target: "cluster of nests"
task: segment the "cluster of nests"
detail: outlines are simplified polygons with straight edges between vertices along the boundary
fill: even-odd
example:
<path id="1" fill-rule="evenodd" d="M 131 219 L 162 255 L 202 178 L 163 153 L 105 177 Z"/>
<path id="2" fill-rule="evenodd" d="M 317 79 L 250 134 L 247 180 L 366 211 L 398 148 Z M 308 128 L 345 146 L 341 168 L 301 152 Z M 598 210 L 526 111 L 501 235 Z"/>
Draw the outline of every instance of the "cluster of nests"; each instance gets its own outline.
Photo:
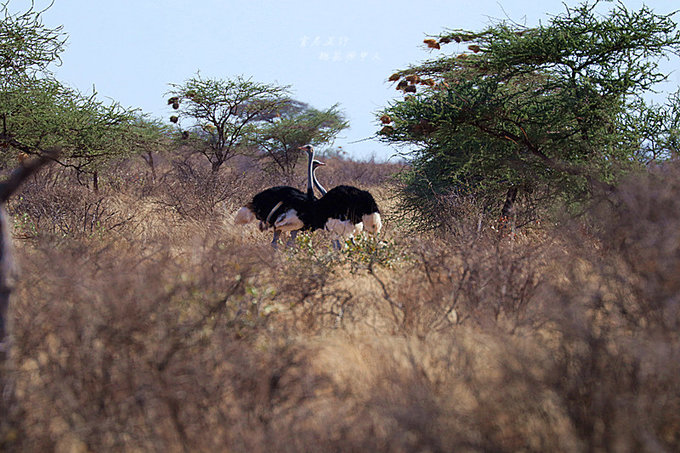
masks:
<path id="1" fill-rule="evenodd" d="M 433 78 L 422 78 L 411 70 L 398 73 L 394 73 L 388 79 L 389 82 L 398 82 L 396 86 L 396 90 L 401 91 L 406 95 L 406 100 L 411 95 L 416 93 L 418 85 L 434 89 L 444 90 L 449 88 L 449 84 L 445 81 L 436 82 Z M 458 43 L 474 40 L 476 35 L 465 34 L 456 34 L 442 37 L 438 40 L 431 38 L 425 39 L 423 42 L 431 49 L 441 49 L 440 44 L 447 44 L 454 41 Z M 417 124 L 413 125 L 411 132 L 415 134 L 428 134 L 434 131 L 435 127 L 426 120 L 422 120 Z M 394 134 L 394 128 L 391 124 L 393 119 L 385 113 L 380 119 L 383 126 L 379 134 L 388 136 Z M 474 44 L 470 44 L 467 48 L 474 53 L 481 52 L 481 46 Z M 467 58 L 470 54 L 463 53 L 455 57 L 460 60 Z"/>
<path id="2" fill-rule="evenodd" d="M 399 81 L 395 89 L 402 91 L 406 95 L 416 93 L 417 89 L 416 86 L 419 85 L 437 89 L 438 85 L 433 78 L 422 78 L 416 74 L 411 74 L 405 75 L 402 80 L 402 74 L 396 73 L 389 77 L 388 81 L 393 82 Z M 379 133 L 382 135 L 391 135 L 394 133 L 394 129 L 392 125 L 392 119 L 389 115 L 385 114 L 381 116 L 380 120 L 383 125 L 383 127 Z M 425 129 L 420 132 L 431 132 L 429 126 L 423 125 Z M 440 85 L 444 87 L 448 87 L 447 82 L 441 82 Z"/>
<path id="3" fill-rule="evenodd" d="M 171 105 L 173 109 L 177 110 L 180 106 L 180 98 L 178 97 L 172 97 L 168 99 L 168 105 Z M 178 116 L 174 115 L 170 117 L 170 121 L 173 123 L 177 123 L 179 119 Z"/>
<path id="4" fill-rule="evenodd" d="M 181 98 L 178 96 L 174 96 L 168 99 L 167 104 L 172 106 L 173 109 L 178 110 L 180 106 Z M 189 90 L 183 95 L 189 99 L 195 100 L 198 94 L 193 90 Z M 174 115 L 169 118 L 172 123 L 177 123 L 180 117 Z"/>
<path id="5" fill-rule="evenodd" d="M 387 81 L 392 82 L 400 81 L 395 88 L 404 93 L 416 93 L 418 84 L 426 86 L 430 88 L 437 88 L 438 86 L 434 79 L 430 78 L 423 79 L 416 74 L 405 72 L 392 74 Z M 473 35 L 458 34 L 454 35 L 441 37 L 438 41 L 432 38 L 425 39 L 423 42 L 431 49 L 441 49 L 440 44 L 446 44 L 454 41 L 458 43 L 465 41 L 470 41 L 476 37 Z M 467 46 L 473 53 L 477 53 L 481 51 L 481 46 L 474 44 Z M 464 53 L 456 58 L 464 59 L 469 55 Z M 442 86 L 449 87 L 446 83 L 442 82 Z M 407 75 L 402 79 L 403 73 Z"/>
<path id="6" fill-rule="evenodd" d="M 425 119 L 421 119 L 419 122 L 410 126 L 410 132 L 416 135 L 425 135 L 430 134 L 438 129 L 433 124 Z M 392 125 L 392 119 L 388 114 L 383 114 L 380 119 L 382 124 L 384 125 L 378 134 L 385 135 L 391 135 L 395 133 L 394 128 Z"/>

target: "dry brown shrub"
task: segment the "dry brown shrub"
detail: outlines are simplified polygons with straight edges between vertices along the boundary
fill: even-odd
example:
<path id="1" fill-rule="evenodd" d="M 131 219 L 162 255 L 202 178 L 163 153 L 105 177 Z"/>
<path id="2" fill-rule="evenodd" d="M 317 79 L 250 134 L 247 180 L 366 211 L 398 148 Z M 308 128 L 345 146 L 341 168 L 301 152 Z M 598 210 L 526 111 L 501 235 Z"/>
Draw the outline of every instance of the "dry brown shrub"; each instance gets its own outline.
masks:
<path id="1" fill-rule="evenodd" d="M 404 166 L 404 164 L 387 162 L 377 162 L 373 159 L 362 161 L 357 161 L 346 159 L 341 156 L 329 156 L 318 157 L 328 165 L 317 170 L 317 178 L 322 185 L 327 189 L 343 184 L 354 185 L 365 189 L 384 185 L 392 179 Z"/>
<path id="2" fill-rule="evenodd" d="M 365 335 L 360 338 L 349 338 L 339 335 L 325 336 L 310 342 L 298 350 L 299 362 L 308 368 L 303 370 L 292 368 L 284 371 L 278 378 L 288 400 L 272 408 L 272 422 L 266 438 L 267 444 L 281 451 L 469 451 L 514 450 L 525 448 L 535 451 L 570 449 L 569 424 L 551 401 L 550 395 L 507 384 L 494 359 L 503 348 L 498 338 L 490 338 L 462 328 L 450 336 L 431 335 L 424 339 Z"/>
<path id="3" fill-rule="evenodd" d="M 632 178 L 594 208 L 592 225 L 586 230 L 573 227 L 564 234 L 571 239 L 569 252 L 560 263 L 564 275 L 554 281 L 544 296 L 551 301 L 546 308 L 552 319 L 557 338 L 548 375 L 543 383 L 558 395 L 587 449 L 595 450 L 646 451 L 673 451 L 680 445 L 680 397 L 673 389 L 680 385 L 679 297 L 680 243 L 680 207 L 678 178 L 680 170 L 675 162 Z"/>
<path id="4" fill-rule="evenodd" d="M 680 344 L 678 340 L 680 244 L 680 171 L 672 164 L 622 184 L 584 218 L 541 227 L 502 229 L 477 204 L 458 201 L 442 218 L 449 228 L 418 236 L 400 227 L 399 220 L 385 208 L 384 254 L 352 246 L 342 253 L 332 252 L 324 232 L 315 232 L 295 250 L 271 250 L 268 234 L 231 225 L 227 211 L 258 190 L 256 186 L 241 187 L 234 167 L 224 169 L 223 190 L 233 194 L 219 202 L 199 189 L 200 171 L 192 166 L 187 175 L 169 166 L 160 165 L 152 190 L 137 190 L 133 178 L 110 192 L 104 184 L 98 194 L 107 213 L 136 214 L 120 227 L 105 229 L 99 234 L 46 234 L 53 227 L 43 219 L 32 241 L 16 241 L 23 277 L 12 310 L 12 355 L 2 372 L 4 384 L 0 446 L 3 450 L 142 451 L 414 451 L 677 451 L 680 447 Z M 52 199 L 81 206 L 63 194 L 79 192 L 73 181 L 44 181 L 26 189 L 32 197 L 19 207 L 50 206 Z M 390 185 L 385 180 L 371 188 L 382 206 L 390 206 Z M 84 208 L 68 208 L 78 213 L 68 225 L 82 222 Z M 182 211 L 168 205 L 173 198 Z M 84 190 L 80 198 L 95 197 Z"/>
<path id="5" fill-rule="evenodd" d="M 13 375 L 21 411 L 22 447 L 35 451 L 54 448 L 58 443 L 77 439 L 91 450 L 125 449 L 131 446 L 148 450 L 169 449 L 192 445 L 204 449 L 215 447 L 211 442 L 224 441 L 232 434 L 219 428 L 210 439 L 203 438 L 203 427 L 235 423 L 231 401 L 219 402 L 234 391 L 234 368 L 240 369 L 242 359 L 248 364 L 258 354 L 243 356 L 240 352 L 241 345 L 247 349 L 253 334 L 266 319 L 260 315 L 257 298 L 248 295 L 253 264 L 241 257 L 242 250 L 225 251 L 217 242 L 199 252 L 199 260 L 210 266 L 195 266 L 196 254 L 174 256 L 161 246 L 135 250 L 121 243 L 73 243 L 37 248 L 22 254 L 22 267 L 31 271 L 24 281 L 13 310 L 15 314 L 13 360 L 17 367 Z"/>
<path id="6" fill-rule="evenodd" d="M 541 244 L 526 246 L 511 240 L 499 240 L 487 236 L 460 242 L 423 241 L 413 245 L 409 267 L 402 272 L 388 276 L 390 283 L 382 278 L 380 271 L 374 274 L 382 286 L 384 299 L 389 303 L 395 323 L 406 332 L 422 335 L 428 332 L 450 330 L 461 324 L 471 323 L 487 328 L 498 328 L 512 332 L 518 329 L 534 328 L 541 323 L 542 316 L 535 310 L 537 289 L 545 279 L 542 275 L 546 267 L 546 252 Z"/>
<path id="7" fill-rule="evenodd" d="M 111 201 L 112 192 L 108 191 L 96 192 L 85 186 L 76 182 L 67 171 L 57 170 L 28 181 L 11 201 L 9 207 L 9 212 L 13 217 L 17 234 L 26 238 L 43 235 L 79 237 L 90 236 L 120 230 L 134 218 L 134 213 L 128 209 L 116 207 Z"/>
<path id="8" fill-rule="evenodd" d="M 233 206 L 246 204 L 249 190 L 249 183 L 242 176 L 230 171 L 213 172 L 208 166 L 188 160 L 186 161 L 174 161 L 173 171 L 165 175 L 161 183 L 162 188 L 159 192 L 159 199 L 158 203 L 174 210 L 182 217 L 195 220 L 204 220 L 216 214 L 217 210 L 226 202 Z"/>

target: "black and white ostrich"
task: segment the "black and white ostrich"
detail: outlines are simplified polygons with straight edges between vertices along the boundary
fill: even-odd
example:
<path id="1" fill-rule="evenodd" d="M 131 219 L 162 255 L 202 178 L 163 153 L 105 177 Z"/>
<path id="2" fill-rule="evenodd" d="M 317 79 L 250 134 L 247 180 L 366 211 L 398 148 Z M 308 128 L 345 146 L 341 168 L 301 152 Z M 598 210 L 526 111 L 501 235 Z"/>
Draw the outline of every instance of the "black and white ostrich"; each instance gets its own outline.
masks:
<path id="1" fill-rule="evenodd" d="M 336 236 L 333 242 L 335 248 L 340 248 L 340 237 L 344 240 L 362 231 L 376 234 L 382 229 L 382 223 L 378 206 L 370 192 L 352 186 L 342 185 L 326 191 L 316 178 L 315 169 L 323 163 L 315 164 L 313 146 L 307 145 L 299 148 L 308 152 L 307 194 L 289 186 L 279 186 L 268 189 L 255 195 L 252 201 L 238 211 L 235 220 L 235 224 L 247 224 L 258 218 L 261 230 L 274 228 L 274 236 L 272 244 L 275 248 L 280 234 L 287 231 L 291 231 L 291 243 L 295 238 L 297 231 L 304 229 L 309 230 L 326 229 Z M 322 196 L 319 200 L 314 195 L 313 186 L 317 187 Z"/>
<path id="2" fill-rule="evenodd" d="M 308 169 L 307 194 L 291 186 L 278 186 L 267 189 L 255 195 L 251 201 L 237 212 L 233 223 L 240 225 L 247 224 L 259 219 L 259 227 L 261 231 L 273 228 L 274 232 L 272 245 L 276 248 L 281 232 L 291 232 L 290 242 L 293 242 L 298 231 L 312 223 L 310 205 L 316 200 L 311 183 L 315 178 L 314 173 L 317 167 L 325 164 L 319 161 L 314 160 L 313 149 L 308 150 Z"/>
<path id="3" fill-rule="evenodd" d="M 382 222 L 378 206 L 370 192 L 346 185 L 340 185 L 330 190 L 320 199 L 315 204 L 315 215 L 316 223 L 313 229 L 324 228 L 335 235 L 334 248 L 340 248 L 340 239 L 345 240 L 363 231 L 374 234 L 381 232 Z"/>
<path id="4" fill-rule="evenodd" d="M 313 229 L 326 229 L 335 235 L 333 242 L 335 248 L 340 248 L 340 238 L 344 240 L 364 231 L 374 234 L 378 233 L 382 227 L 382 222 L 378 206 L 370 192 L 348 185 L 337 186 L 329 191 L 325 190 L 318 181 L 313 171 L 311 177 L 313 183 L 323 196 L 313 203 L 312 224 L 305 227 Z M 311 144 L 301 148 L 313 154 L 313 149 Z"/>

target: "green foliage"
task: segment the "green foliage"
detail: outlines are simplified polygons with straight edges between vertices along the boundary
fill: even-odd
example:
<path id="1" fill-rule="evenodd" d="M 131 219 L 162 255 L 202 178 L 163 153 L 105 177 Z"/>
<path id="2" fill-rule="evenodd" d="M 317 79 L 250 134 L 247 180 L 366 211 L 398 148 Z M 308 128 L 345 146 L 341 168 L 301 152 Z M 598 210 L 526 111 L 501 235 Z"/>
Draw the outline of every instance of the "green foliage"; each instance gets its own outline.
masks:
<path id="1" fill-rule="evenodd" d="M 308 144 L 316 146 L 332 142 L 339 132 L 349 126 L 336 105 L 326 110 L 317 110 L 297 101 L 291 100 L 282 107 L 271 120 L 264 122 L 257 130 L 253 138 L 253 142 L 262 153 L 268 158 L 275 169 L 286 176 L 291 177 L 301 154 L 299 147 Z"/>
<path id="2" fill-rule="evenodd" d="M 680 90 L 670 95 L 665 105 L 648 105 L 641 101 L 637 102 L 628 114 L 622 120 L 625 128 L 634 141 L 640 145 L 634 154 L 634 160 L 647 164 L 654 161 L 668 160 L 680 153 Z"/>
<path id="3" fill-rule="evenodd" d="M 426 211 L 436 204 L 437 197 L 445 193 L 471 194 L 499 206 L 511 189 L 526 195 L 538 194 L 547 204 L 559 197 L 565 200 L 582 200 L 595 187 L 607 187 L 622 174 L 639 163 L 669 155 L 677 149 L 677 99 L 664 107 L 647 106 L 641 98 L 666 77 L 658 68 L 659 58 L 680 52 L 680 34 L 670 16 L 657 15 L 645 6 L 638 12 L 630 12 L 620 3 L 606 15 L 597 14 L 596 2 L 566 9 L 565 13 L 552 17 L 548 24 L 530 29 L 504 20 L 478 32 L 455 30 L 426 41 L 430 47 L 456 42 L 468 45 L 469 52 L 442 56 L 394 75 L 390 80 L 401 80 L 398 86 L 407 95 L 380 113 L 385 126 L 379 133 L 385 142 L 412 146 L 413 171 L 406 175 L 405 208 Z M 667 137 L 650 148 L 650 134 Z M 652 125 L 643 121 L 650 117 L 657 119 Z"/>
<path id="4" fill-rule="evenodd" d="M 316 269 L 319 273 L 328 274 L 340 263 L 336 259 L 336 254 L 330 248 L 320 247 L 314 243 L 312 234 L 304 232 L 297 235 L 295 246 L 287 249 L 289 259 L 298 263 L 303 268 L 314 270 Z"/>
<path id="5" fill-rule="evenodd" d="M 393 269 L 401 263 L 408 261 L 408 256 L 402 247 L 398 246 L 394 240 L 388 240 L 375 235 L 360 234 L 353 238 L 347 239 L 339 252 L 328 247 L 320 247 L 312 242 L 312 235 L 303 233 L 297 236 L 295 247 L 288 249 L 288 259 L 295 262 L 302 268 L 309 269 L 316 269 L 318 273 L 326 275 L 340 269 L 347 269 L 351 273 L 356 273 L 360 271 L 371 271 L 375 268 Z"/>
<path id="6" fill-rule="evenodd" d="M 171 132 L 170 128 L 158 119 L 153 119 L 146 116 L 138 114 L 134 116 L 129 124 L 128 135 L 128 144 L 136 151 L 149 153 L 154 152 L 160 152 L 164 150 L 170 136 Z"/>
<path id="7" fill-rule="evenodd" d="M 38 235 L 38 228 L 35 222 L 27 212 L 23 212 L 12 215 L 13 234 L 19 237 L 26 238 L 30 238 L 34 237 Z"/>
<path id="8" fill-rule="evenodd" d="M 22 77 L 26 74 L 46 70 L 49 64 L 57 60 L 60 53 L 63 49 L 66 39 L 61 26 L 51 29 L 44 26 L 40 20 L 41 11 L 36 11 L 32 5 L 27 11 L 19 13 L 10 13 L 9 8 L 9 0 L 0 4 L 0 12 L 3 16 L 0 26 L 0 79 L 4 82 L 13 77 Z"/>
<path id="9" fill-rule="evenodd" d="M 394 240 L 387 240 L 375 235 L 370 235 L 362 234 L 346 241 L 341 253 L 345 265 L 349 266 L 352 273 L 365 269 L 371 271 L 375 267 L 380 267 L 388 269 L 392 269 L 396 268 L 398 264 L 402 264 L 408 260 L 408 256 L 402 248 L 398 247 Z"/>
<path id="10" fill-rule="evenodd" d="M 134 109 L 125 109 L 115 102 L 106 104 L 98 100 L 96 91 L 87 96 L 65 86 L 53 78 L 47 70 L 49 64 L 57 59 L 65 41 L 60 28 L 50 29 L 43 26 L 40 20 L 41 12 L 30 9 L 26 13 L 9 14 L 6 2 L 1 9 L 5 16 L 0 25 L 0 35 L 2 42 L 0 49 L 0 71 L 3 77 L 0 83 L 0 159 L 6 164 L 12 164 L 17 153 L 38 154 L 52 147 L 62 148 L 60 163 L 76 169 L 80 172 L 96 172 L 109 160 L 147 151 L 165 134 L 160 123 L 149 120 Z"/>
<path id="11" fill-rule="evenodd" d="M 168 103 L 178 112 L 170 119 L 181 126 L 183 118 L 191 123 L 188 127 L 193 133 L 185 134 L 212 164 L 213 171 L 217 171 L 224 162 L 246 147 L 250 135 L 257 123 L 270 119 L 287 103 L 287 87 L 257 83 L 239 76 L 232 80 L 202 78 L 199 74 L 180 84 L 171 84 Z"/>
<path id="12" fill-rule="evenodd" d="M 111 158 L 125 157 L 137 151 L 139 146 L 159 133 L 158 127 L 138 115 L 137 111 L 123 108 L 117 103 L 104 104 L 96 98 L 96 92 L 87 97 L 50 78 L 40 78 L 1 92 L 2 105 L 0 112 L 3 122 L 3 139 L 11 152 L 4 155 L 5 160 L 11 159 L 17 151 L 33 155 L 56 145 L 62 148 L 62 163 L 84 172 L 94 171 Z"/>

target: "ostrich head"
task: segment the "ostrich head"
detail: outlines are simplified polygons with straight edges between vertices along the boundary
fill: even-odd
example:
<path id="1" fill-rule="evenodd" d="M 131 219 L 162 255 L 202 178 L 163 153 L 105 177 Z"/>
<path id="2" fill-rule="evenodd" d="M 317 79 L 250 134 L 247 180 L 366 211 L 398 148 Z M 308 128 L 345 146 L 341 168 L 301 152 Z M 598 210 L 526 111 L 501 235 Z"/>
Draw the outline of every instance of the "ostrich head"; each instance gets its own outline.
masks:
<path id="1" fill-rule="evenodd" d="M 299 149 L 306 151 L 308 154 L 313 156 L 314 152 L 314 149 L 311 144 L 310 146 L 308 143 L 308 145 L 300 146 Z"/>

